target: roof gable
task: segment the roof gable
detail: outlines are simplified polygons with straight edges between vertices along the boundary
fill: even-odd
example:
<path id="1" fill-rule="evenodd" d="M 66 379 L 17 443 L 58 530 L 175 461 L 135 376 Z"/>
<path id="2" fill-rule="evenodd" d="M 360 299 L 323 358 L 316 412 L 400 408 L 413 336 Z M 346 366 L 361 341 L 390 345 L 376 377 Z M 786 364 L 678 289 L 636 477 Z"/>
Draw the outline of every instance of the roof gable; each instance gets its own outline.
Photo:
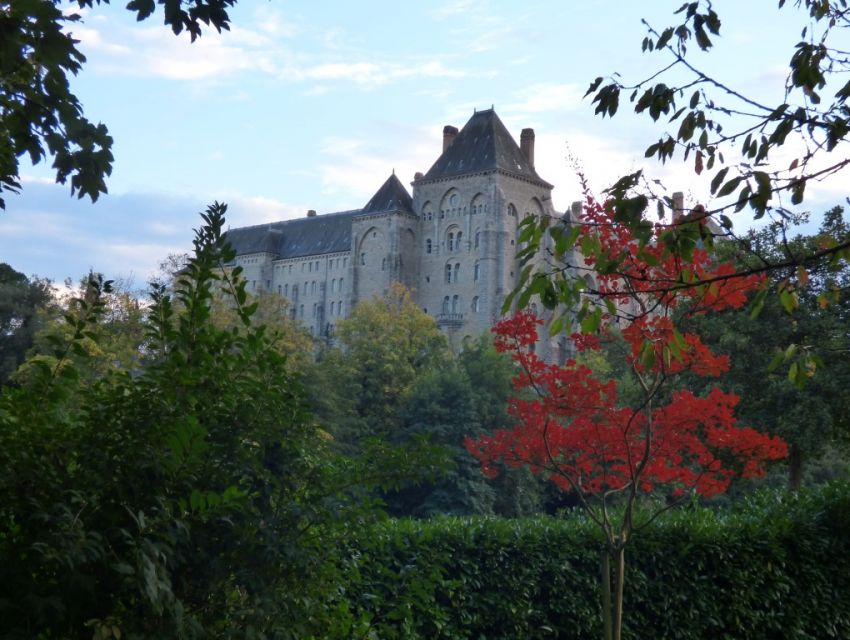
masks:
<path id="1" fill-rule="evenodd" d="M 361 212 L 363 214 L 375 213 L 387 211 L 403 211 L 413 213 L 413 203 L 410 195 L 397 177 L 394 172 L 390 176 L 363 208 Z"/>
<path id="2" fill-rule="evenodd" d="M 430 180 L 476 172 L 499 170 L 526 178 L 550 186 L 538 175 L 493 109 L 475 112 L 453 141 L 424 176 L 423 180 Z"/>

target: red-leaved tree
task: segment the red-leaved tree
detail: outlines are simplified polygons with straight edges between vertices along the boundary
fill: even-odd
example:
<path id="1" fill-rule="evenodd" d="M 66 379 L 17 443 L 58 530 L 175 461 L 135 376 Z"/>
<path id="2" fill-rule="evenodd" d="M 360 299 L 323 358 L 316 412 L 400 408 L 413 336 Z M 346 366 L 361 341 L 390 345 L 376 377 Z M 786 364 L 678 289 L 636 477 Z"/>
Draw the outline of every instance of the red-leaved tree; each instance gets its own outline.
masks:
<path id="1" fill-rule="evenodd" d="M 582 363 L 570 359 L 562 366 L 545 363 L 533 351 L 542 321 L 528 313 L 520 313 L 494 326 L 496 349 L 510 353 L 521 369 L 513 384 L 524 395 L 513 398 L 509 407 L 519 426 L 466 442 L 467 450 L 481 462 L 485 475 L 497 475 L 499 466 L 528 466 L 536 474 L 546 476 L 562 490 L 573 491 L 603 532 L 606 544 L 602 557 L 602 605 L 605 640 L 621 640 L 626 546 L 636 532 L 674 505 L 694 494 L 710 496 L 725 492 L 734 476 L 753 477 L 763 474 L 767 463 L 787 456 L 785 442 L 736 423 L 735 410 L 739 397 L 715 388 L 703 398 L 673 386 L 676 377 L 687 371 L 700 376 L 719 376 L 729 369 L 728 357 L 713 354 L 697 335 L 678 331 L 677 325 L 690 315 L 741 307 L 761 284 L 759 277 L 728 278 L 734 267 L 716 263 L 704 248 L 692 247 L 688 262 L 656 240 L 671 227 L 657 225 L 649 241 L 640 242 L 624 227 L 615 223 L 608 208 L 587 196 L 578 241 L 594 243 L 600 249 L 589 267 L 596 268 L 594 289 L 588 292 L 592 305 L 598 305 L 604 323 L 596 333 L 572 336 L 578 352 L 600 349 L 600 342 L 612 336 L 615 316 L 627 321 L 621 333 L 626 345 L 625 359 L 640 389 L 640 401 L 631 405 L 620 400 L 615 380 L 602 380 Z M 640 497 L 655 495 L 639 510 Z M 616 265 L 616 271 L 606 271 L 606 265 Z"/>

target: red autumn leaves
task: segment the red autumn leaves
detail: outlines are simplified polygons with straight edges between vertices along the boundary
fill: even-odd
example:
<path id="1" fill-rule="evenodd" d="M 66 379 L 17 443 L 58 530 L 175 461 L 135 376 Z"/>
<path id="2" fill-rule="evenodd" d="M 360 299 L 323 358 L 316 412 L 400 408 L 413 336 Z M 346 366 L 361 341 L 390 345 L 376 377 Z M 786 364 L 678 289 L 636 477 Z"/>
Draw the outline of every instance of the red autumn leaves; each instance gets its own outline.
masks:
<path id="1" fill-rule="evenodd" d="M 734 276 L 734 265 L 714 263 L 706 250 L 695 247 L 687 262 L 664 248 L 662 237 L 671 227 L 656 226 L 652 241 L 642 246 L 625 227 L 614 223 L 607 209 L 588 198 L 580 239 L 592 235 L 600 248 L 599 256 L 586 258 L 591 267 L 598 260 L 617 266 L 597 276 L 596 299 L 611 298 L 629 320 L 621 334 L 627 345 L 625 358 L 644 391 L 642 400 L 630 407 L 620 401 L 614 380 L 601 380 L 587 367 L 571 359 L 561 366 L 544 363 L 533 351 L 541 321 L 528 313 L 520 313 L 494 326 L 496 349 L 510 353 L 521 369 L 513 383 L 521 394 L 511 400 L 509 411 L 519 426 L 466 442 L 467 450 L 480 461 L 485 475 L 497 475 L 499 466 L 529 466 L 534 473 L 548 477 L 562 489 L 592 494 L 634 486 L 646 492 L 661 490 L 673 496 L 692 490 L 707 497 L 726 491 L 733 477 L 762 476 L 767 463 L 787 456 L 785 442 L 737 423 L 734 412 L 740 398 L 716 388 L 702 398 L 685 389 L 669 391 L 676 376 L 687 371 L 700 376 L 718 377 L 728 370 L 728 357 L 713 354 L 697 335 L 678 331 L 676 325 L 688 315 L 741 307 L 762 281 L 753 276 Z M 595 349 L 610 336 L 606 327 L 598 335 L 573 335 L 574 345 L 579 352 Z"/>

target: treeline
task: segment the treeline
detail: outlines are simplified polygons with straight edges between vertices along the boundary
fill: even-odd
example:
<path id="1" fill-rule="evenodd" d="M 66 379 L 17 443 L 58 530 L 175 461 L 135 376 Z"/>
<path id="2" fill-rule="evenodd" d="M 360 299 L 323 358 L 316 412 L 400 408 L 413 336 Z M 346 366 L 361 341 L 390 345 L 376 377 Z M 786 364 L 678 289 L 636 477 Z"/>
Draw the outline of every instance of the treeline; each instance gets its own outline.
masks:
<path id="1" fill-rule="evenodd" d="M 426 518 L 435 514 L 521 516 L 570 506 L 570 500 L 522 469 L 504 469 L 495 481 L 485 479 L 465 451 L 463 439 L 510 425 L 506 406 L 512 394 L 513 365 L 483 337 L 452 355 L 442 335 L 402 288 L 359 306 L 338 326 L 333 344 L 317 344 L 286 314 L 286 301 L 273 295 L 251 298 L 237 268 L 223 273 L 218 266 L 234 258 L 222 235 L 224 206 L 208 209 L 192 255 L 168 284 L 154 284 L 146 300 L 91 274 L 67 300 L 55 300 L 48 282 L 24 277 L 7 266 L 0 270 L 0 338 L 3 384 L 0 397 L 0 567 L 0 636 L 13 638 L 272 637 L 344 637 L 355 628 L 370 629 L 379 613 L 341 596 L 339 588 L 371 578 L 336 554 L 385 513 Z M 755 426 L 773 430 L 784 424 L 816 482 L 841 473 L 846 464 L 840 448 L 846 429 L 848 387 L 846 296 L 834 294 L 847 286 L 847 268 L 810 279 L 831 297 L 826 305 L 817 289 L 797 291 L 794 316 L 767 300 L 757 321 L 745 312 L 701 330 L 747 365 L 724 381 L 741 394 Z M 617 343 L 587 357 L 586 365 L 614 377 L 628 398 L 629 374 L 618 370 Z M 771 411 L 766 389 L 777 399 L 787 393 L 802 394 L 810 404 L 797 423 L 783 404 Z M 803 355 L 785 349 L 775 372 L 764 374 L 788 326 Z M 805 386 L 796 387 L 788 374 L 795 363 L 812 371 Z M 811 464 L 826 451 L 834 463 Z M 825 416 L 810 432 L 808 417 Z"/>

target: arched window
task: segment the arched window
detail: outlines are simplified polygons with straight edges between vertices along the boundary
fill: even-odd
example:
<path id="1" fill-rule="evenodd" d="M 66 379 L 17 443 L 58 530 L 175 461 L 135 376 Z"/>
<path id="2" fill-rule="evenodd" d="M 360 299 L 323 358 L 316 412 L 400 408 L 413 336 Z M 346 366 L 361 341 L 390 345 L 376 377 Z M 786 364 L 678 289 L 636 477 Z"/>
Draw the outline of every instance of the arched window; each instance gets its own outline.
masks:
<path id="1" fill-rule="evenodd" d="M 281 285 L 277 285 L 277 291 L 278 295 L 281 295 L 282 293 L 282 287 Z"/>
<path id="2" fill-rule="evenodd" d="M 475 236 L 474 245 L 475 249 L 478 249 L 480 244 L 480 231 L 476 231 Z"/>
<path id="3" fill-rule="evenodd" d="M 457 251 L 461 251 L 462 249 L 461 241 L 462 239 L 462 232 L 459 231 L 457 234 L 455 244 L 455 250 Z"/>
<path id="4" fill-rule="evenodd" d="M 443 300 L 442 307 L 442 313 L 446 314 L 449 313 L 450 300 L 449 296 L 445 296 Z"/>
<path id="5" fill-rule="evenodd" d="M 298 295 L 299 291 L 298 289 L 298 285 L 296 284 L 297 285 L 293 285 L 293 301 L 296 302 L 298 301 Z"/>
<path id="6" fill-rule="evenodd" d="M 476 313 L 479 312 L 479 298 L 480 297 L 476 296 L 473 298 L 472 305 L 472 311 Z"/>
<path id="7" fill-rule="evenodd" d="M 474 281 L 476 282 L 479 280 L 480 276 L 480 263 L 476 262 L 474 266 Z"/>
<path id="8" fill-rule="evenodd" d="M 451 283 L 452 281 L 452 268 L 451 264 L 446 264 L 445 269 L 445 282 L 447 283 Z"/>
<path id="9" fill-rule="evenodd" d="M 454 295 L 452 299 L 452 313 L 457 313 L 459 309 L 459 297 L 458 295 Z"/>
<path id="10" fill-rule="evenodd" d="M 311 284 L 311 293 L 314 294 L 316 293 L 316 281 L 313 281 Z"/>
<path id="11" fill-rule="evenodd" d="M 341 278 L 339 279 L 338 290 L 341 291 L 343 290 L 343 278 Z"/>
<path id="12" fill-rule="evenodd" d="M 290 285 L 286 284 L 284 286 L 284 294 L 287 298 L 289 295 L 289 286 Z"/>
<path id="13" fill-rule="evenodd" d="M 344 302 L 340 301 L 338 303 L 338 315 L 342 315 L 343 313 L 343 303 Z"/>
<path id="14" fill-rule="evenodd" d="M 459 282 L 460 263 L 455 263 L 454 268 L 454 281 L 455 283 Z"/>
<path id="15" fill-rule="evenodd" d="M 454 238 L 455 236 L 453 232 L 449 232 L 447 238 L 447 251 L 450 252 L 454 251 Z"/>
<path id="16" fill-rule="evenodd" d="M 333 300 L 331 303 L 330 310 L 330 314 L 331 316 L 335 315 L 335 303 Z"/>
<path id="17" fill-rule="evenodd" d="M 432 251 L 432 241 L 430 238 L 426 240 L 426 253 L 431 255 Z"/>
<path id="18" fill-rule="evenodd" d="M 336 289 L 336 279 L 332 279 L 331 286 L 331 292 L 334 292 Z"/>

